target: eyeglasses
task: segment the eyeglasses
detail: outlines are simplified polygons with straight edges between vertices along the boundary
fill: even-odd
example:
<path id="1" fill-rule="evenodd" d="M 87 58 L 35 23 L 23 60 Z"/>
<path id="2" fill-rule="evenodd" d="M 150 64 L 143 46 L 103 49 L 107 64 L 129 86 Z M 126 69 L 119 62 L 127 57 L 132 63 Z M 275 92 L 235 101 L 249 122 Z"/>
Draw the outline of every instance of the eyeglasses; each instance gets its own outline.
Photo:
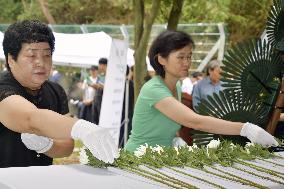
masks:
<path id="1" fill-rule="evenodd" d="M 187 60 L 185 61 L 191 61 L 191 56 L 177 56 L 176 58 L 181 61 Z"/>
<path id="2" fill-rule="evenodd" d="M 30 49 L 25 50 L 24 55 L 28 57 L 36 57 L 40 52 L 41 54 L 39 55 L 46 57 L 51 57 L 52 54 L 51 49 L 32 49 L 28 48 Z"/>

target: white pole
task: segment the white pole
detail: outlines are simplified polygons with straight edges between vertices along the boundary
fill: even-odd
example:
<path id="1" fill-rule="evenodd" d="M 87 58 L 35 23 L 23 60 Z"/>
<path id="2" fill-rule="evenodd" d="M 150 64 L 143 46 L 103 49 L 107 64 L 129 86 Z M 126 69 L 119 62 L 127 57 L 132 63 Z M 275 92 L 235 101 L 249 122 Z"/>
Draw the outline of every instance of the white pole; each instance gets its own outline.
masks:
<path id="1" fill-rule="evenodd" d="M 125 87 L 125 100 L 124 109 L 125 111 L 124 120 L 122 124 L 124 124 L 124 135 L 123 137 L 124 145 L 126 144 L 128 137 L 128 125 L 129 121 L 128 117 L 129 109 L 128 111 L 129 105 L 129 81 L 127 77 Z M 121 25 L 120 29 L 124 37 L 124 39 L 127 43 L 127 48 L 128 50 L 129 42 L 129 35 L 127 30 L 125 26 L 126 25 Z"/>
<path id="2" fill-rule="evenodd" d="M 220 34 L 220 45 L 218 53 L 218 60 L 222 61 L 224 57 L 224 53 L 225 41 L 225 32 L 224 27 L 222 23 L 220 23 L 219 22 L 218 27 Z"/>
<path id="3" fill-rule="evenodd" d="M 124 123 L 124 145 L 125 145 L 128 139 L 128 125 L 129 121 L 128 117 L 129 99 L 129 80 L 127 79 L 126 78 L 125 94 L 125 102 L 124 106 L 125 110 Z"/>

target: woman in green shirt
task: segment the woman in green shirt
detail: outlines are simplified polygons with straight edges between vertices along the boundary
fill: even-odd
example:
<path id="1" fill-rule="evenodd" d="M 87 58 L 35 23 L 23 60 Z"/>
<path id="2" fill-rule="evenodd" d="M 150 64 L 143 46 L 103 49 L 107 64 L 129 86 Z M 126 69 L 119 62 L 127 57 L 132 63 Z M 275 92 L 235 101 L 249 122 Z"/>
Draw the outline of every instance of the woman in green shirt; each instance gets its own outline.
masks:
<path id="1" fill-rule="evenodd" d="M 171 146 L 174 138 L 181 125 L 198 130 L 211 133 L 231 135 L 240 135 L 246 137 L 253 142 L 266 146 L 278 146 L 277 142 L 271 135 L 261 128 L 256 125 L 249 123 L 233 122 L 223 120 L 208 116 L 199 115 L 181 103 L 181 93 L 179 79 L 188 76 L 188 71 L 191 64 L 192 51 L 194 47 L 194 43 L 191 37 L 186 33 L 178 31 L 165 31 L 158 36 L 153 42 L 148 54 L 151 65 L 155 70 L 157 75 L 150 80 L 142 87 L 135 106 L 133 120 L 133 125 L 130 137 L 125 147 L 129 151 L 133 152 L 141 145 L 146 143 L 151 146 L 159 145 L 166 146 Z"/>

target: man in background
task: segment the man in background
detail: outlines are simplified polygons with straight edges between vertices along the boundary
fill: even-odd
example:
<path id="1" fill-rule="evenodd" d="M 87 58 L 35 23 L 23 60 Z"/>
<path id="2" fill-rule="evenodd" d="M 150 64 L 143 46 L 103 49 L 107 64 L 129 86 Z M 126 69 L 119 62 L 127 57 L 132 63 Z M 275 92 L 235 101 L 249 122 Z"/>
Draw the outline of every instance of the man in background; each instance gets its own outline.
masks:
<path id="1" fill-rule="evenodd" d="M 104 85 L 105 81 L 105 77 L 107 69 L 107 65 L 108 61 L 106 58 L 101 58 L 99 59 L 98 74 L 98 78 L 96 83 L 92 84 L 89 85 L 94 88 L 96 91 L 94 98 L 93 109 L 92 122 L 98 124 L 99 124 L 99 121 L 101 106 L 103 94 Z"/>
<path id="2" fill-rule="evenodd" d="M 92 115 L 93 117 L 92 106 L 93 104 L 96 91 L 97 90 L 90 86 L 91 85 L 97 83 L 98 77 L 98 66 L 93 65 L 89 70 L 90 75 L 87 76 L 84 80 L 82 86 L 83 91 L 83 95 L 82 102 L 81 100 L 78 104 L 78 118 L 86 120 L 92 122 L 93 120 Z"/>
<path id="3" fill-rule="evenodd" d="M 197 82 L 198 81 L 202 79 L 203 79 L 203 75 L 202 72 L 200 72 L 196 71 L 191 74 L 191 77 L 189 77 L 181 78 L 182 85 L 181 89 L 183 93 L 188 93 L 186 94 L 191 95 L 192 93 L 193 87 Z"/>
<path id="4" fill-rule="evenodd" d="M 196 108 L 202 99 L 207 99 L 208 94 L 209 95 L 211 95 L 214 93 L 219 93 L 222 89 L 220 80 L 221 76 L 221 70 L 220 65 L 221 67 L 221 62 L 218 60 L 213 60 L 207 65 L 206 72 L 206 77 L 198 82 L 194 87 L 193 90 L 192 95 L 193 107 L 195 111 L 196 109 Z"/>

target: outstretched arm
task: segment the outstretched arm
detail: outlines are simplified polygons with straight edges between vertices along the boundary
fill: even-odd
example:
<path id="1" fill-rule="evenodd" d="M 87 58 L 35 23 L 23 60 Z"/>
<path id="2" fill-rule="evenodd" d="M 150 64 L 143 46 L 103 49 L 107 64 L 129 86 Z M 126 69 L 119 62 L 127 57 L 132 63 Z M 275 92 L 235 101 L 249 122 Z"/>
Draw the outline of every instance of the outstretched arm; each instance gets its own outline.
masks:
<path id="1" fill-rule="evenodd" d="M 73 118 L 59 114 L 50 110 L 44 109 L 39 109 L 33 104 L 22 97 L 18 95 L 13 95 L 6 98 L 0 102 L 0 108 L 1 112 L 0 116 L 0 120 L 3 125 L 9 129 L 21 133 L 33 133 L 38 135 L 45 136 L 56 139 L 70 139 L 72 135 L 70 135 L 72 127 L 77 120 Z"/>
<path id="2" fill-rule="evenodd" d="M 103 161 L 112 163 L 117 156 L 118 158 L 118 150 L 116 145 L 113 139 L 110 135 L 108 130 L 91 123 L 83 120 L 79 120 L 66 116 L 57 113 L 50 110 L 43 109 L 39 109 L 31 103 L 22 97 L 17 95 L 13 95 L 6 98 L 0 102 L 0 120 L 3 125 L 9 129 L 16 132 L 21 133 L 30 133 L 55 139 L 77 139 L 81 140 L 84 144 L 91 152 L 94 156 Z M 52 156 L 52 151 L 50 151 L 48 155 Z M 55 148 L 49 150 L 56 150 Z"/>
<path id="3" fill-rule="evenodd" d="M 168 117 L 180 124 L 187 127 L 211 133 L 219 134 L 234 135 L 239 135 L 242 128 L 243 123 L 227 121 L 208 116 L 204 116 L 197 114 L 193 111 L 172 97 L 167 97 L 155 104 L 155 108 L 157 108 L 157 109 Z"/>
<path id="4" fill-rule="evenodd" d="M 276 146 L 280 144 L 275 140 L 273 136 L 268 133 L 263 129 L 254 124 L 248 123 L 235 122 L 227 121 L 207 116 L 198 115 L 190 109 L 172 97 L 167 97 L 154 104 L 157 109 L 168 117 L 180 124 L 190 128 L 203 131 L 217 134 L 236 135 L 240 135 L 246 137 L 253 142 L 260 144 L 264 146 Z"/>

